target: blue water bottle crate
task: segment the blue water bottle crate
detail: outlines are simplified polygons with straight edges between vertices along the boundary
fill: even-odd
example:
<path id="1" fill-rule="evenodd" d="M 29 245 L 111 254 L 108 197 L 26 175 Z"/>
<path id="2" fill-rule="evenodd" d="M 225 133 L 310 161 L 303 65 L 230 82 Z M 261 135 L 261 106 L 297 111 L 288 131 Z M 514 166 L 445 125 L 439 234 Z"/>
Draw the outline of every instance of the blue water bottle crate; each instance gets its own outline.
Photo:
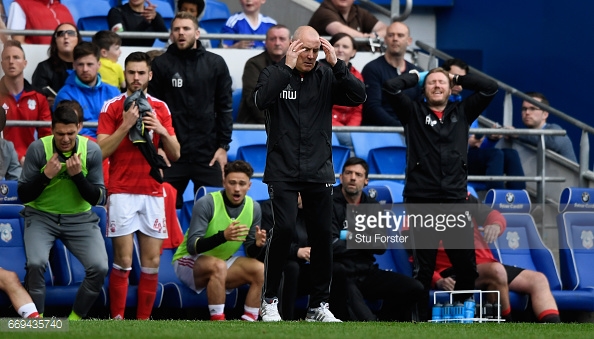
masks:
<path id="1" fill-rule="evenodd" d="M 432 309 L 432 318 L 429 322 L 444 323 L 463 323 L 504 322 L 501 316 L 500 297 L 500 292 L 496 290 L 492 291 L 472 290 L 462 290 L 458 291 L 435 291 L 434 296 L 434 305 Z M 454 294 L 465 294 L 478 295 L 478 300 L 471 298 L 466 299 L 464 303 L 460 302 L 454 302 Z M 437 302 L 438 294 L 448 293 L 450 301 L 443 305 Z M 490 293 L 496 295 L 496 303 L 492 304 L 486 302 L 485 295 Z"/>

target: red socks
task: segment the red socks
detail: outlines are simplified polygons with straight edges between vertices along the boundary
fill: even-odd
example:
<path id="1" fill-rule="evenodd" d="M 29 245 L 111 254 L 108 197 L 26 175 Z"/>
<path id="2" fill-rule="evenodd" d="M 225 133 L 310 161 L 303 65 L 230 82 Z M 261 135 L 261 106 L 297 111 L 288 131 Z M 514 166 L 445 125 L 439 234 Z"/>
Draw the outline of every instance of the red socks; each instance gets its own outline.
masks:
<path id="1" fill-rule="evenodd" d="M 544 323 L 560 323 L 561 321 L 560 319 L 558 310 L 554 309 L 549 309 L 540 313 L 537 317 L 539 322 Z"/>
<path id="2" fill-rule="evenodd" d="M 124 314 L 127 294 L 128 286 L 128 278 L 131 270 L 124 270 L 113 267 L 110 274 L 109 285 L 109 296 L 111 317 L 114 319 L 124 319 Z"/>
<path id="3" fill-rule="evenodd" d="M 138 294 L 137 317 L 138 320 L 148 320 L 150 317 L 156 296 L 157 289 L 158 283 L 158 268 L 145 268 L 143 267 L 140 275 L 140 279 L 138 287 Z"/>

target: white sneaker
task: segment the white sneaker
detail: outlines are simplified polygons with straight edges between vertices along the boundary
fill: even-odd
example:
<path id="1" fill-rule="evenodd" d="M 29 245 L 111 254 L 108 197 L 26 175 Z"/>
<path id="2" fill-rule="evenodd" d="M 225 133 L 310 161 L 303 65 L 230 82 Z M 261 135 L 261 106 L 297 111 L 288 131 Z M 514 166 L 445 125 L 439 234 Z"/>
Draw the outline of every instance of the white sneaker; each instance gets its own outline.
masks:
<path id="1" fill-rule="evenodd" d="M 263 322 L 275 322 L 282 321 L 281 317 L 278 310 L 278 298 L 274 297 L 271 302 L 267 302 L 265 298 L 262 301 L 260 310 L 261 316 Z"/>
<path id="2" fill-rule="evenodd" d="M 329 309 L 329 304 L 323 301 L 318 308 L 310 308 L 307 313 L 306 317 L 306 321 L 311 322 L 343 322 L 338 319 L 333 315 Z"/>

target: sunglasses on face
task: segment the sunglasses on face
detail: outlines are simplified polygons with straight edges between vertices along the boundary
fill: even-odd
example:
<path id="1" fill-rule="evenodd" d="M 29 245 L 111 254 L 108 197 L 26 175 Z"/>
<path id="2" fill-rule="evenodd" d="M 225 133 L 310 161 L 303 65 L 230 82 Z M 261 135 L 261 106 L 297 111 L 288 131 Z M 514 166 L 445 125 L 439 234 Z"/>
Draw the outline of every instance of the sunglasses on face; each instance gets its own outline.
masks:
<path id="1" fill-rule="evenodd" d="M 66 36 L 75 37 L 77 36 L 77 34 L 75 30 L 59 30 L 61 31 L 57 31 L 55 35 L 57 37 L 62 37 Z"/>

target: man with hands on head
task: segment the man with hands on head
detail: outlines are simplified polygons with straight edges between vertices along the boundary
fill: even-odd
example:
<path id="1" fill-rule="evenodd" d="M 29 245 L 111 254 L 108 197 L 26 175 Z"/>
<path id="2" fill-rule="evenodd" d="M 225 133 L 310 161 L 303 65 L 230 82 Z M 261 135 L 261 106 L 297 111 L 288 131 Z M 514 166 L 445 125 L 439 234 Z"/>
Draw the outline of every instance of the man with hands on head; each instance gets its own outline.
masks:
<path id="1" fill-rule="evenodd" d="M 266 279 L 261 310 L 263 321 L 282 321 L 278 311 L 278 296 L 281 277 L 289 251 L 297 213 L 297 195 L 301 194 L 306 225 L 311 246 L 311 282 L 312 290 L 306 321 L 339 322 L 329 310 L 328 304 L 332 265 L 332 236 L 331 232 L 332 186 L 335 181 L 331 150 L 332 106 L 336 104 L 347 106 L 355 106 L 364 102 L 366 98 L 364 84 L 350 73 L 346 64 L 337 58 L 333 46 L 310 26 L 303 26 L 296 29 L 286 55 L 279 63 L 267 67 L 260 74 L 254 93 L 256 107 L 266 111 L 267 146 L 268 150 L 263 181 L 267 183 L 272 204 L 274 220 L 265 260 Z M 326 60 L 331 67 L 320 65 L 316 60 L 321 47 L 324 51 Z"/>
<path id="2" fill-rule="evenodd" d="M 251 186 L 250 180 L 254 170 L 249 163 L 238 160 L 225 165 L 224 172 L 223 190 L 210 193 L 197 200 L 193 208 L 190 226 L 173 258 L 173 264 L 176 275 L 187 286 L 198 293 L 206 288 L 210 320 L 225 320 L 225 289 L 232 289 L 247 283 L 250 286 L 245 299 L 244 312 L 241 319 L 245 321 L 257 321 L 259 304 L 264 280 L 264 264 L 256 259 L 266 241 L 266 231 L 260 228 L 261 218 L 260 205 L 246 194 Z M 237 256 L 236 252 L 243 244 L 246 256 Z"/>
<path id="3" fill-rule="evenodd" d="M 70 252 L 81 262 L 85 269 L 86 276 L 79 288 L 69 319 L 78 320 L 86 316 L 101 291 L 107 271 L 107 255 L 102 234 L 98 225 L 99 217 L 91 210 L 91 206 L 105 204 L 106 193 L 103 181 L 101 150 L 97 144 L 82 136 L 78 136 L 79 128 L 78 115 L 72 108 L 60 107 L 55 110 L 52 119 L 52 134 L 35 141 L 28 148 L 21 176 L 18 183 L 18 194 L 25 207 L 21 213 L 25 220 L 24 240 L 27 259 L 26 286 L 40 314 L 44 313 L 45 289 L 45 281 L 44 274 L 50 251 L 56 239 L 61 239 Z"/>

